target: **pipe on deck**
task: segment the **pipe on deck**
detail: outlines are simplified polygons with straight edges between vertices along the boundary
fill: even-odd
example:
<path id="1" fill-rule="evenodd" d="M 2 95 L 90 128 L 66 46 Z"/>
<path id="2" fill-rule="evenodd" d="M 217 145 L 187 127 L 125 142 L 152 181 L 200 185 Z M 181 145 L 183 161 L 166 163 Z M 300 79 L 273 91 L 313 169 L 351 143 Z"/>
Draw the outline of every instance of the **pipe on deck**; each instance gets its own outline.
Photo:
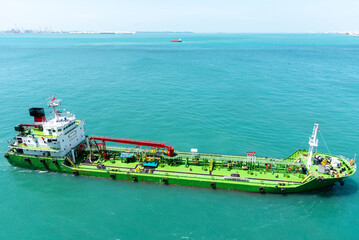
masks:
<path id="1" fill-rule="evenodd" d="M 121 138 L 107 137 L 99 136 L 95 136 L 91 135 L 90 137 L 89 135 L 89 139 L 104 141 L 128 144 L 133 145 L 144 146 L 162 148 L 166 148 L 168 151 L 168 156 L 174 156 L 174 148 L 173 146 L 169 146 L 162 142 L 149 141 L 139 140 L 127 139 Z"/>

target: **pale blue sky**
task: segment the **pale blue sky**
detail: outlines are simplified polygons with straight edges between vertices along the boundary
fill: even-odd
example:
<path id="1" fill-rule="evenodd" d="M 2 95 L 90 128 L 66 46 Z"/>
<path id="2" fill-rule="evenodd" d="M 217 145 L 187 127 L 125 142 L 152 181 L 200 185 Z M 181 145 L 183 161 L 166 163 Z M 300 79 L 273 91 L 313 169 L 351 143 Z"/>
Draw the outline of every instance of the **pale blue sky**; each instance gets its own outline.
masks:
<path id="1" fill-rule="evenodd" d="M 220 1 L 206 0 L 104 0 L 0 0 L 0 30 L 5 30 L 16 26 L 26 28 L 51 27 L 56 30 L 107 31 L 181 31 L 206 32 L 315 32 L 338 31 L 359 31 L 359 0 L 230 0 L 224 0 Z"/>

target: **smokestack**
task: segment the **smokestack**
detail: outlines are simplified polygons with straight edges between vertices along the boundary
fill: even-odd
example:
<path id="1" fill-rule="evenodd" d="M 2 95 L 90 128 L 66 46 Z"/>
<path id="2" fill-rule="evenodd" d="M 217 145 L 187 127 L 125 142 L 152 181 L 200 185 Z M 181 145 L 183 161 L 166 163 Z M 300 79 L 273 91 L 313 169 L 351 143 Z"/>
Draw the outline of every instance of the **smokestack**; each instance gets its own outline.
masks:
<path id="1" fill-rule="evenodd" d="M 30 116 L 33 116 L 34 118 L 34 120 L 35 124 L 39 124 L 46 121 L 44 110 L 44 108 L 30 108 L 29 110 Z"/>

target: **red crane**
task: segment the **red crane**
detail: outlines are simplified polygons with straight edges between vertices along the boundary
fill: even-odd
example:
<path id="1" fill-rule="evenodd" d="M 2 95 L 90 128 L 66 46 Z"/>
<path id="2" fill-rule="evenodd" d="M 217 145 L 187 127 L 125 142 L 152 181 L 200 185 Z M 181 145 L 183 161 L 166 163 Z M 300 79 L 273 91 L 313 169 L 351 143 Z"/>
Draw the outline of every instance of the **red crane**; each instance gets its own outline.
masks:
<path id="1" fill-rule="evenodd" d="M 105 144 L 106 141 L 111 142 L 122 143 L 127 144 L 140 146 L 144 146 L 160 148 L 166 148 L 168 151 L 168 156 L 174 156 L 174 148 L 173 146 L 169 146 L 162 142 L 149 141 L 139 140 L 128 139 L 120 138 L 109 137 L 97 136 L 90 135 L 89 138 L 89 140 L 98 140 L 103 142 L 101 143 Z M 105 149 L 105 148 L 104 144 L 102 147 L 104 147 L 101 149 Z"/>

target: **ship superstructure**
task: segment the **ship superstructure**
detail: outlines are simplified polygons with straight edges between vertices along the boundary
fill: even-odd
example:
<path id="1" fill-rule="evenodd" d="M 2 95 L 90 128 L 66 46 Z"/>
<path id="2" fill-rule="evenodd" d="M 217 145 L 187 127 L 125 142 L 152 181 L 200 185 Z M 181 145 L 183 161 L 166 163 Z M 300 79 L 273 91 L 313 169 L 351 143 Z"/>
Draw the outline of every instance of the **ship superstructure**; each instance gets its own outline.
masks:
<path id="1" fill-rule="evenodd" d="M 69 112 L 63 113 L 57 109 L 61 105 L 60 100 L 56 100 L 54 96 L 48 99 L 48 107 L 52 108 L 53 112 L 52 111 L 53 117 L 46 120 L 44 108 L 30 108 L 29 111 L 30 115 L 34 117 L 34 124 L 19 124 L 15 126 L 15 130 L 19 132 L 19 134 L 15 136 L 13 142 L 10 142 L 10 147 L 16 151 L 16 153 L 32 156 L 51 157 L 63 157 L 71 151 L 74 152 L 74 148 L 86 140 L 83 120 L 77 120 L 74 114 Z"/>
<path id="2" fill-rule="evenodd" d="M 17 124 L 14 129 L 19 132 L 9 144 L 9 149 L 4 155 L 12 165 L 27 168 L 69 173 L 76 175 L 111 178 L 118 180 L 140 181 L 167 184 L 171 184 L 223 189 L 268 193 L 292 193 L 312 190 L 332 185 L 337 182 L 344 184 L 343 179 L 354 174 L 357 168 L 355 160 L 340 156 L 314 151 L 318 145 L 319 124 L 315 124 L 309 142 L 309 149 L 299 149 L 285 159 L 259 157 L 255 151 L 248 151 L 246 156 L 199 153 L 197 149 L 193 149 L 189 152 L 175 151 L 174 147 L 161 142 L 127 139 L 121 138 L 85 135 L 84 121 L 76 119 L 75 115 L 64 111 L 59 111 L 60 101 L 53 97 L 49 97 L 47 106 L 52 109 L 52 117 L 46 120 L 44 108 L 29 108 L 30 115 L 34 117 L 34 124 Z M 126 146 L 110 146 L 109 143 L 126 144 Z M 132 144 L 136 147 L 127 147 Z"/>

